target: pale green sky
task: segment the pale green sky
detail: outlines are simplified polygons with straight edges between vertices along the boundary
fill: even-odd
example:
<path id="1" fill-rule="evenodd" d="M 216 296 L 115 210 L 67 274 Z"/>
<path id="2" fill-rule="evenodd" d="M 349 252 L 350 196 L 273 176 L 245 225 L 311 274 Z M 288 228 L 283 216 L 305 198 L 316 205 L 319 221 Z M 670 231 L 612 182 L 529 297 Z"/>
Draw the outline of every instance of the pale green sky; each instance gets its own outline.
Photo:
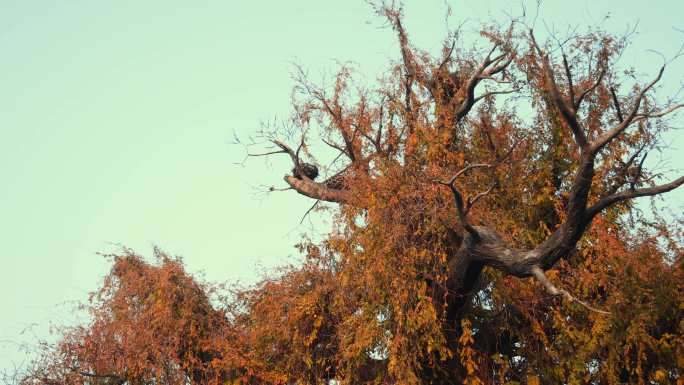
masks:
<path id="1" fill-rule="evenodd" d="M 242 160 L 243 148 L 231 145 L 233 130 L 244 136 L 258 129 L 260 121 L 288 115 L 293 60 L 303 64 L 314 73 L 335 69 L 335 59 L 356 61 L 369 80 L 385 68 L 388 60 L 397 57 L 394 35 L 380 24 L 364 1 L 156 1 L 0 0 L 0 246 L 0 310 L 0 370 L 22 360 L 13 342 L 34 342 L 30 333 L 20 333 L 28 327 L 39 337 L 45 337 L 50 322 L 60 323 L 71 319 L 69 301 L 84 301 L 107 270 L 107 263 L 96 252 L 117 250 L 112 244 L 123 244 L 148 255 L 154 244 L 173 254 L 183 255 L 190 272 L 205 271 L 207 279 L 254 281 L 257 263 L 269 267 L 286 261 L 304 227 L 298 222 L 311 202 L 293 193 L 279 193 L 259 200 L 252 186 L 277 183 L 289 166 L 285 159 L 269 166 L 259 159 L 242 168 L 233 164 Z M 684 39 L 673 27 L 683 28 L 684 3 L 678 0 L 630 1 L 579 0 L 569 7 L 570 2 L 546 0 L 540 17 L 556 25 L 597 23 L 609 12 L 607 27 L 616 32 L 624 31 L 627 23 L 641 21 L 635 46 L 622 61 L 650 74 L 656 72 L 661 59 L 645 50 L 652 47 L 667 55 L 674 54 Z M 423 48 L 438 49 L 445 29 L 443 0 L 408 1 L 406 23 L 414 42 Z M 467 18 L 471 29 L 477 28 L 477 20 L 491 15 L 502 18 L 504 10 L 519 14 L 519 1 L 450 1 L 454 8 L 453 25 Z M 666 90 L 678 89 L 684 77 L 684 60 L 679 60 L 666 75 Z M 669 151 L 670 166 L 682 168 L 684 139 L 669 136 L 680 151 Z M 684 194 L 680 191 L 666 197 L 673 207 L 683 208 Z"/>

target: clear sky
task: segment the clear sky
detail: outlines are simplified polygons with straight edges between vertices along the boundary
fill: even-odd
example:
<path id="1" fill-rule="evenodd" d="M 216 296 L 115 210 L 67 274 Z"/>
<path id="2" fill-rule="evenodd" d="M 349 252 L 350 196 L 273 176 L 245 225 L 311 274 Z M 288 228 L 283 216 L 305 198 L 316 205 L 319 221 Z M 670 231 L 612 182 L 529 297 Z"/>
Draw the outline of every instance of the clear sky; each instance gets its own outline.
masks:
<path id="1" fill-rule="evenodd" d="M 16 344 L 46 337 L 50 323 L 70 322 L 73 301 L 83 301 L 96 287 L 109 266 L 96 252 L 114 251 L 120 243 L 148 255 L 153 245 L 183 257 L 191 273 L 204 272 L 208 280 L 254 282 L 258 266 L 271 267 L 287 261 L 300 234 L 309 230 L 298 221 L 312 202 L 291 192 L 260 196 L 254 188 L 261 184 L 282 184 L 281 177 L 289 167 L 286 158 L 269 164 L 255 159 L 243 167 L 234 164 L 243 160 L 244 149 L 231 144 L 234 131 L 244 137 L 254 132 L 262 121 L 289 115 L 292 61 L 300 62 L 314 74 L 335 69 L 335 60 L 354 60 L 371 81 L 397 54 L 394 36 L 362 0 L 220 1 L 191 1 L 0 0 L 0 341 L 0 370 L 23 358 Z M 645 50 L 653 48 L 671 57 L 684 40 L 672 27 L 684 28 L 684 3 L 679 0 L 625 1 L 580 0 L 573 2 L 550 0 L 543 2 L 540 18 L 558 26 L 604 23 L 610 31 L 624 32 L 628 23 L 640 22 L 636 44 L 623 61 L 651 74 L 657 72 L 661 58 Z M 416 46 L 437 50 L 445 31 L 444 0 L 407 1 L 407 27 Z M 452 26 L 467 18 L 472 31 L 480 19 L 520 13 L 520 1 L 453 0 Z M 677 61 L 666 75 L 664 91 L 678 89 L 684 79 L 684 60 Z M 671 167 L 683 168 L 684 139 L 669 135 L 676 149 L 666 153 Z M 671 206 L 683 209 L 684 194 L 681 190 L 666 197 Z"/>

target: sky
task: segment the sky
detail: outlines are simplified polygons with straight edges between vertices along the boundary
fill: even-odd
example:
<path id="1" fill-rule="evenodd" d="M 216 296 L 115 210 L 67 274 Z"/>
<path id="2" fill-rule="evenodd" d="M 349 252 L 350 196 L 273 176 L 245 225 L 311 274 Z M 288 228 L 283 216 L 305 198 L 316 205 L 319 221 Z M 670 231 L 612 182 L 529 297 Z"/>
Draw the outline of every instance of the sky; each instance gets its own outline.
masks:
<path id="1" fill-rule="evenodd" d="M 298 0 L 284 1 L 188 1 L 0 0 L 0 313 L 0 371 L 27 357 L 18 347 L 49 336 L 49 325 L 73 322 L 73 306 L 95 290 L 110 265 L 99 253 L 115 252 L 123 245 L 149 256 L 154 245 L 172 254 L 183 256 L 188 270 L 211 281 L 255 282 L 261 270 L 293 261 L 294 245 L 310 228 L 299 221 L 312 202 L 291 191 L 264 195 L 262 185 L 283 186 L 282 176 L 291 167 L 286 159 L 251 159 L 243 165 L 245 149 L 233 143 L 235 134 L 245 139 L 258 130 L 262 122 L 289 116 L 293 63 L 300 63 L 313 74 L 331 73 L 340 61 L 353 61 L 370 82 L 399 56 L 394 35 L 363 1 Z M 601 24 L 610 31 L 622 32 L 638 21 L 638 36 L 622 63 L 654 75 L 662 60 L 648 48 L 672 56 L 684 41 L 684 35 L 672 28 L 684 29 L 684 3 L 677 0 L 634 1 L 608 0 L 547 1 L 542 3 L 539 19 L 551 26 Z M 505 13 L 520 14 L 522 1 L 450 0 L 454 15 L 446 24 L 444 0 L 406 1 L 406 26 L 414 43 L 423 49 L 437 50 L 448 28 L 465 20 L 467 29 L 475 31 L 480 20 L 505 19 Z M 681 131 L 667 136 L 674 148 L 664 154 L 670 166 L 682 170 L 684 143 Z M 678 89 L 684 80 L 684 60 L 678 60 L 665 75 L 663 92 Z M 669 193 L 664 204 L 684 210 L 684 192 Z M 316 218 L 319 232 L 326 218 Z"/>

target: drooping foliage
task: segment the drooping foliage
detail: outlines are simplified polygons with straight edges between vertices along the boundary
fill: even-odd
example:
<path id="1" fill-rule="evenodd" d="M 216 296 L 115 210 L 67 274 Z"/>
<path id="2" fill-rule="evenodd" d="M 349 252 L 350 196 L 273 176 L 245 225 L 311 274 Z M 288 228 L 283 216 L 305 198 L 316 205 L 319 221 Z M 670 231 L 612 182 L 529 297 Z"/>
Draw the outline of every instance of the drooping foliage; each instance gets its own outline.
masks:
<path id="1" fill-rule="evenodd" d="M 663 182 L 661 172 L 647 167 L 646 156 L 659 147 L 680 103 L 655 95 L 666 67 L 639 69 L 655 73 L 646 80 L 619 64 L 629 40 L 597 29 L 538 42 L 534 30 L 517 19 L 504 27 L 484 26 L 479 43 L 466 48 L 457 30 L 446 38 L 441 54 L 433 56 L 412 46 L 398 7 L 380 5 L 376 10 L 398 36 L 400 57 L 374 85 L 358 86 L 350 67 L 343 67 L 330 87 L 319 86 L 298 72 L 289 145 L 277 130 L 262 133 L 276 148 L 253 156 L 289 155 L 294 167 L 285 180 L 291 190 L 328 205 L 334 219 L 333 230 L 319 242 L 302 241 L 303 264 L 285 268 L 251 288 L 234 291 L 225 302 L 214 299 L 211 287 L 186 275 L 180 261 L 159 252 L 154 264 L 129 251 L 115 256 L 112 271 L 87 307 L 92 323 L 65 331 L 62 341 L 45 349 L 22 383 L 81 384 L 285 384 L 364 383 L 419 384 L 562 384 L 682 384 L 684 373 L 684 259 L 682 220 L 636 204 L 633 198 L 662 194 L 684 184 L 684 177 Z M 333 162 L 321 161 L 332 154 Z"/>

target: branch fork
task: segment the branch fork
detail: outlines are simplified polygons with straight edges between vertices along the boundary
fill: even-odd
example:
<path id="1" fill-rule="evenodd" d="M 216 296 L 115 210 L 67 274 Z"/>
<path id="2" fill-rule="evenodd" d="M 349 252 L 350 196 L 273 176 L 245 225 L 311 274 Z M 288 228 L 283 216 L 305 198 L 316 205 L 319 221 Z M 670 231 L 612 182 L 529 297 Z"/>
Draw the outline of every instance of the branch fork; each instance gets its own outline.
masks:
<path id="1" fill-rule="evenodd" d="M 472 207 L 477 201 L 491 192 L 494 186 L 491 186 L 488 190 L 478 193 L 472 197 L 468 197 L 466 201 L 464 202 L 463 196 L 454 183 L 458 177 L 475 168 L 488 168 L 493 167 L 489 164 L 479 163 L 481 164 L 472 164 L 467 166 L 459 171 L 447 181 L 439 180 L 434 180 L 434 182 L 443 185 L 448 186 L 452 192 L 455 202 L 458 216 L 461 223 L 467 231 L 474 235 L 477 233 L 467 221 L 467 215 Z"/>

